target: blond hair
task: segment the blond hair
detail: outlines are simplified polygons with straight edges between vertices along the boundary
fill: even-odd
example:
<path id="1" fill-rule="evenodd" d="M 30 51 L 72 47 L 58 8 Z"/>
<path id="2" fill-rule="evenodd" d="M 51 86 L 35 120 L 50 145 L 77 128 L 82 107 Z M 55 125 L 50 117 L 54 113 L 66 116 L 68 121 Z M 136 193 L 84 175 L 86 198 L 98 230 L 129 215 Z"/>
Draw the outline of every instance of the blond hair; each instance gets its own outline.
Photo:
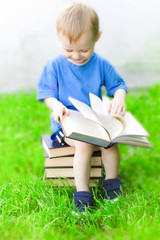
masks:
<path id="1" fill-rule="evenodd" d="M 57 20 L 57 33 L 59 34 L 60 32 L 69 39 L 70 43 L 73 41 L 74 42 L 75 42 L 81 37 L 82 33 L 86 32 L 89 30 L 91 30 L 93 34 L 93 40 L 96 40 L 98 36 L 99 32 L 99 19 L 97 14 L 93 8 L 85 4 L 81 3 L 73 3 L 62 11 L 59 16 Z"/>

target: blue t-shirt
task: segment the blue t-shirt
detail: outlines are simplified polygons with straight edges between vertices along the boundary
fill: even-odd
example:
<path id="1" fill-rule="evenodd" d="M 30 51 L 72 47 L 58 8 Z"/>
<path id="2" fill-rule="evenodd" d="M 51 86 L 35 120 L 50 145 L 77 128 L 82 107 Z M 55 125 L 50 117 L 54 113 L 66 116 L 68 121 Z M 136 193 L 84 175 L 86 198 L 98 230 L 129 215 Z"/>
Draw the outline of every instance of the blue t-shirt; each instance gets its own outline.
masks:
<path id="1" fill-rule="evenodd" d="M 43 72 L 38 85 L 37 98 L 40 101 L 44 101 L 45 98 L 53 97 L 58 100 L 68 108 L 70 109 L 77 110 L 68 99 L 69 95 L 70 96 L 85 103 L 90 106 L 89 96 L 89 92 L 94 94 L 101 98 L 102 98 L 101 89 L 102 85 L 106 87 L 107 95 L 112 98 L 117 89 L 125 89 L 127 92 L 127 87 L 125 83 L 121 77 L 117 72 L 113 66 L 105 59 L 96 53 L 94 53 L 91 58 L 86 64 L 78 66 L 68 61 L 62 54 L 53 59 L 48 62 L 44 68 Z M 55 133 L 60 130 L 61 126 L 55 122 L 51 116 L 51 125 L 52 129 Z"/>

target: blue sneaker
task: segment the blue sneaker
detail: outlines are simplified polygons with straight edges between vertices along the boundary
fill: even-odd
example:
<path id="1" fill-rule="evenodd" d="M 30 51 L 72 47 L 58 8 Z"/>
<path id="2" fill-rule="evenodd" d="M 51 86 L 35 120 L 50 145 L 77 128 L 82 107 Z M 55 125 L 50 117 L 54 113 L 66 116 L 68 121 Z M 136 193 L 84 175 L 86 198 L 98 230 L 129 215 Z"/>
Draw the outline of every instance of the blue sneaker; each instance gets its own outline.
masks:
<path id="1" fill-rule="evenodd" d="M 87 191 L 76 191 L 72 194 L 74 194 L 74 198 L 72 202 L 72 214 L 77 215 L 79 215 L 79 212 L 85 215 L 86 215 L 86 210 L 88 210 L 90 212 L 89 206 L 90 207 L 92 200 L 92 193 Z"/>
<path id="2" fill-rule="evenodd" d="M 118 177 L 117 179 L 108 179 L 103 181 L 104 195 L 104 200 L 108 201 L 109 199 L 112 202 L 114 202 L 118 200 L 118 197 L 122 196 L 122 192 L 121 181 Z"/>

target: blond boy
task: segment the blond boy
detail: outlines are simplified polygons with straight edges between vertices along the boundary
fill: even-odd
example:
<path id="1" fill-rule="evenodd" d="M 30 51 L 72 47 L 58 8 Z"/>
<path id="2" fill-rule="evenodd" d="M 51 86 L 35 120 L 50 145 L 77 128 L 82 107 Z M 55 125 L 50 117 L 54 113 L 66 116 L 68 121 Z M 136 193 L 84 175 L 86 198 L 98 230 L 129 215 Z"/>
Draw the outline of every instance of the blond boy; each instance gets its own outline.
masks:
<path id="1" fill-rule="evenodd" d="M 113 97 L 109 107 L 110 114 L 120 114 L 124 116 L 125 112 L 125 99 L 127 88 L 123 80 L 111 64 L 105 59 L 94 52 L 95 43 L 99 40 L 101 33 L 99 30 L 99 19 L 94 9 L 89 6 L 82 3 L 73 3 L 61 12 L 57 20 L 57 35 L 61 44 L 62 50 L 62 54 L 49 61 L 45 67 L 38 86 L 38 100 L 43 101 L 52 111 L 52 128 L 54 132 L 51 138 L 54 140 L 60 137 L 69 145 L 75 146 L 74 167 L 74 171 L 76 190 L 74 193 L 73 210 L 83 212 L 91 205 L 92 194 L 89 190 L 90 164 L 91 157 L 95 147 L 94 145 L 65 138 L 61 129 L 60 122 L 65 116 L 70 114 L 70 109 L 76 110 L 73 105 L 69 102 L 68 97 L 70 96 L 90 105 L 89 98 L 89 91 L 102 99 L 101 91 L 101 87 L 105 85 L 108 97 Z M 104 191 L 104 199 L 109 200 L 116 201 L 121 194 L 121 182 L 118 177 L 119 163 L 119 153 L 117 144 L 107 149 L 101 148 L 100 147 L 105 170 L 105 179 L 103 183 Z"/>

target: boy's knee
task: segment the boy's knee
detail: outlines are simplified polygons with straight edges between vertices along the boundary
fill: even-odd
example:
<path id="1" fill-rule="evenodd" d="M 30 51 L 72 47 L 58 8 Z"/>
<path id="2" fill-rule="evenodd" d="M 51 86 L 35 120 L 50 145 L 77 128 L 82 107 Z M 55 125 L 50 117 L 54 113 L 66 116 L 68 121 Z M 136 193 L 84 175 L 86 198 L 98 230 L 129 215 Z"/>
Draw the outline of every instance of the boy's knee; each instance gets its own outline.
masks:
<path id="1" fill-rule="evenodd" d="M 92 153 L 94 150 L 94 145 L 89 144 L 84 142 L 77 142 L 75 145 L 76 151 L 79 151 Z"/>
<path id="2" fill-rule="evenodd" d="M 118 152 L 119 151 L 118 146 L 118 144 L 115 144 L 109 148 L 105 148 L 101 147 L 100 150 L 101 148 L 101 152 L 109 152 L 107 153 L 112 152 Z"/>
<path id="3" fill-rule="evenodd" d="M 76 151 L 88 152 L 92 152 L 91 153 L 95 150 L 95 146 L 94 145 L 83 142 L 76 140 L 64 138 L 64 140 L 68 145 L 73 146 L 75 147 Z"/>

